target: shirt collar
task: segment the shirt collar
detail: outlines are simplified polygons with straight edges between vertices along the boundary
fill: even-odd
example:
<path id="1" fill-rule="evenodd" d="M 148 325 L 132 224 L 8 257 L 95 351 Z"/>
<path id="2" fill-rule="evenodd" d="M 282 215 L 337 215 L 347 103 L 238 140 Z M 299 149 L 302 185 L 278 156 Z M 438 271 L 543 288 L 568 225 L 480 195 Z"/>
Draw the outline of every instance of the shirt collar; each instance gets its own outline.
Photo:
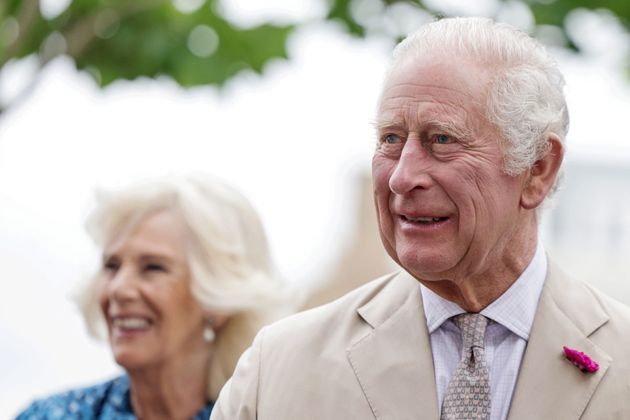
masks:
<path id="1" fill-rule="evenodd" d="M 543 246 L 539 240 L 534 256 L 529 264 L 516 281 L 498 298 L 484 309 L 481 314 L 500 324 L 523 339 L 528 340 L 547 270 L 547 260 Z M 458 305 L 439 296 L 425 286 L 420 284 L 424 310 L 427 321 L 428 330 L 430 334 L 440 327 L 445 321 L 454 316 L 466 312 Z"/>

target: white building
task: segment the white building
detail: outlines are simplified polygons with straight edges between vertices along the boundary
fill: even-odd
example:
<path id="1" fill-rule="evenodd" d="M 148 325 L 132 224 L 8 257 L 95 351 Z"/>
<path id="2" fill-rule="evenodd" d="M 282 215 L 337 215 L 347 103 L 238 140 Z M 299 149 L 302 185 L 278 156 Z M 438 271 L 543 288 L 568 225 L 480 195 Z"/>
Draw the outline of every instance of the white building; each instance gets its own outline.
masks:
<path id="1" fill-rule="evenodd" d="M 569 161 L 565 169 L 565 177 L 557 194 L 555 206 L 546 213 L 543 219 L 542 230 L 543 240 L 549 253 L 561 266 L 565 271 L 578 278 L 585 280 L 625 303 L 630 305 L 630 163 Z"/>

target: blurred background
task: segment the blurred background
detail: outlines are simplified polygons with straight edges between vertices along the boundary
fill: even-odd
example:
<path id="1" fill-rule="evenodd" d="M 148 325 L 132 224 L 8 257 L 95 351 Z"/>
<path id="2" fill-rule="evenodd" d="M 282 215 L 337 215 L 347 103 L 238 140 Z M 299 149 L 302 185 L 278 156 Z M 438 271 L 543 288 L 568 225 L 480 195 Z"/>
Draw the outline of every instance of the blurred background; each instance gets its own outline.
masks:
<path id="1" fill-rule="evenodd" d="M 380 85 L 391 49 L 402 36 L 435 16 L 482 15 L 509 22 L 533 34 L 549 46 L 566 76 L 571 120 L 564 182 L 553 207 L 544 214 L 541 234 L 549 254 L 569 272 L 630 305 L 630 144 L 627 125 L 630 117 L 630 2 L 600 0 L 596 9 L 588 0 L 503 1 L 283 0 L 0 0 L 0 418 L 10 418 L 34 397 L 107 379 L 118 371 L 105 344 L 89 339 L 71 296 L 73 288 L 98 264 L 98 256 L 82 228 L 96 187 L 113 187 L 152 175 L 198 171 L 219 175 L 246 193 L 260 213 L 281 272 L 290 283 L 310 296 L 303 306 L 313 306 L 393 268 L 380 246 L 371 205 L 370 161 L 375 139 L 372 124 Z"/>

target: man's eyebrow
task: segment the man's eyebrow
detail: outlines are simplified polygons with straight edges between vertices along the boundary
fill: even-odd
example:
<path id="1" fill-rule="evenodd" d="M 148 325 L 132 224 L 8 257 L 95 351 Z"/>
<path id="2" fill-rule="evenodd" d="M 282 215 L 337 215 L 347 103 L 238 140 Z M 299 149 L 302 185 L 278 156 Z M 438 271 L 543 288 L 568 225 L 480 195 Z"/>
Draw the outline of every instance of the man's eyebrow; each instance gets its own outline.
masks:
<path id="1" fill-rule="evenodd" d="M 382 120 L 379 119 L 372 122 L 373 127 L 378 131 L 382 131 L 384 129 L 392 129 L 397 128 L 402 129 L 404 124 L 401 121 L 391 120 L 390 119 Z"/>
<path id="2" fill-rule="evenodd" d="M 447 134 L 451 134 L 460 139 L 467 139 L 472 137 L 472 132 L 468 129 L 462 127 L 457 124 L 451 122 L 440 120 L 430 120 L 425 122 L 426 126 L 434 130 L 444 131 Z"/>
<path id="3" fill-rule="evenodd" d="M 472 131 L 462 127 L 458 124 L 444 120 L 432 119 L 424 122 L 422 125 L 427 129 L 442 131 L 463 140 L 468 139 L 472 137 Z M 403 121 L 392 119 L 373 120 L 372 124 L 378 133 L 379 132 L 389 129 L 404 129 L 404 123 Z"/>

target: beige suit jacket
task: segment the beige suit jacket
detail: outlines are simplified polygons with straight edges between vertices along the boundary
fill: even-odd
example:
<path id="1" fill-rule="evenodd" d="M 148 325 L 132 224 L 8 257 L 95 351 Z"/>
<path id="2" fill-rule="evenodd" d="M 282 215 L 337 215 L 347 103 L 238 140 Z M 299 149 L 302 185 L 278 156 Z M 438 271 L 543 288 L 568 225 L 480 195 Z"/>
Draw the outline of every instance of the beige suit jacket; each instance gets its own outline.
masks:
<path id="1" fill-rule="evenodd" d="M 295 315 L 262 330 L 251 347 L 240 360 L 234 376 L 223 389 L 211 416 L 211 420 L 303 420 L 438 419 L 437 397 L 429 338 L 417 281 L 405 272 L 380 278 L 327 305 Z M 565 277 L 550 264 L 514 394 L 509 415 L 509 420 L 585 420 L 630 419 L 630 309 L 583 284 Z M 584 374 L 563 357 L 562 349 L 564 345 L 583 351 L 600 364 L 600 370 L 593 374 Z"/>

